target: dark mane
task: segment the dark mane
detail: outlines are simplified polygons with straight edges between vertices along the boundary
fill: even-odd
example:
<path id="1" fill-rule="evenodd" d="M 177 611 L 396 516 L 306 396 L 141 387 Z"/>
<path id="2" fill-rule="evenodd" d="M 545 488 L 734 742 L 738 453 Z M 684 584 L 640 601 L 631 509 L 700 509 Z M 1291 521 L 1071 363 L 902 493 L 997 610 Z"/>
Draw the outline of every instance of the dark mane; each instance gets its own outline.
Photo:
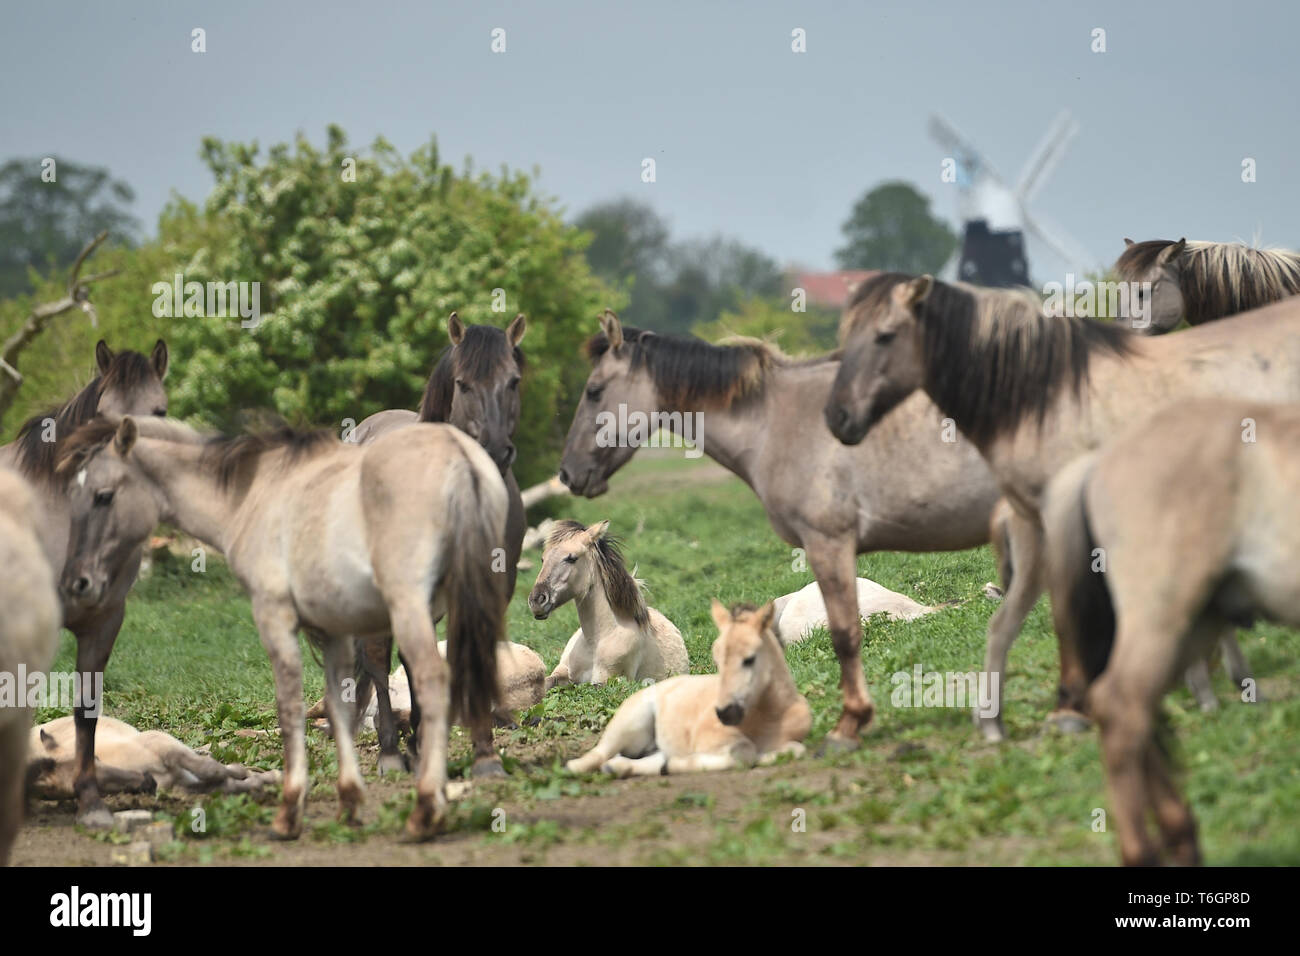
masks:
<path id="1" fill-rule="evenodd" d="M 33 415 L 21 426 L 14 443 L 19 470 L 30 480 L 49 483 L 54 479 L 60 458 L 59 450 L 61 441 L 95 418 L 102 395 L 110 389 L 129 391 L 157 380 L 157 375 L 149 359 L 138 352 L 125 350 L 114 355 L 107 371 L 95 377 L 72 398 L 63 404 Z M 45 421 L 54 420 L 54 441 L 44 441 Z"/>
<path id="2" fill-rule="evenodd" d="M 649 616 L 640 588 L 626 568 L 617 539 L 607 533 L 598 540 L 592 550 L 604 592 L 611 605 L 616 611 L 633 618 L 639 627 L 644 627 L 648 624 Z M 547 548 L 585 532 L 586 526 L 572 519 L 559 519 L 547 540 Z"/>
<path id="3" fill-rule="evenodd" d="M 898 272 L 883 272 L 874 275 L 858 283 L 844 309 L 839 328 L 839 344 L 845 347 L 849 335 L 865 320 L 889 305 L 891 290 L 901 282 L 911 281 L 915 276 Z"/>
<path id="4" fill-rule="evenodd" d="M 216 470 L 218 486 L 225 490 L 234 487 L 245 490 L 255 474 L 258 462 L 263 455 L 276 450 L 286 450 L 286 462 L 290 462 L 332 445 L 338 441 L 336 434 L 326 429 L 304 431 L 282 426 L 266 432 L 232 436 L 217 436 L 206 440 L 201 463 Z"/>
<path id="5" fill-rule="evenodd" d="M 504 331 L 493 326 L 481 325 L 468 325 L 460 345 L 448 345 L 441 354 L 427 382 L 418 411 L 420 421 L 428 422 L 446 422 L 450 414 L 454 393 L 454 384 L 457 377 L 478 381 L 491 380 L 512 358 L 521 374 L 525 366 L 524 354 L 517 346 L 512 348 Z"/>
<path id="6" fill-rule="evenodd" d="M 118 425 L 103 416 L 96 416 L 75 429 L 68 437 L 57 444 L 57 452 L 50 474 L 64 477 L 108 444 L 116 434 Z M 56 443 L 48 443 L 53 451 Z"/>
<path id="7" fill-rule="evenodd" d="M 984 290 L 977 294 L 936 280 L 919 313 L 922 328 L 926 387 L 938 407 L 955 418 L 960 428 L 978 445 L 984 445 L 1033 415 L 1041 424 L 1062 387 L 1079 394 L 1088 382 L 1090 360 L 1094 354 L 1127 355 L 1135 338 L 1127 329 L 1089 319 L 1047 317 L 1035 295 L 1026 291 Z"/>
<path id="8" fill-rule="evenodd" d="M 1259 249 L 1240 243 L 1188 242 L 1176 261 L 1187 323 L 1196 325 L 1254 309 L 1300 292 L 1300 254 L 1285 250 Z M 1156 266 L 1161 253 L 1175 241 L 1159 239 L 1137 242 L 1127 247 L 1116 262 L 1115 271 L 1122 281 L 1139 281 Z"/>
<path id="9" fill-rule="evenodd" d="M 773 365 L 782 364 L 781 358 L 770 346 L 754 341 L 731 345 L 714 345 L 693 336 L 663 335 L 623 325 L 624 342 L 620 348 L 626 350 L 633 371 L 645 368 L 650 375 L 662 401 L 672 409 L 687 410 L 728 407 L 739 400 L 761 392 L 766 373 Z M 585 354 L 594 365 L 609 349 L 609 341 L 603 331 L 592 336 L 585 344 Z"/>

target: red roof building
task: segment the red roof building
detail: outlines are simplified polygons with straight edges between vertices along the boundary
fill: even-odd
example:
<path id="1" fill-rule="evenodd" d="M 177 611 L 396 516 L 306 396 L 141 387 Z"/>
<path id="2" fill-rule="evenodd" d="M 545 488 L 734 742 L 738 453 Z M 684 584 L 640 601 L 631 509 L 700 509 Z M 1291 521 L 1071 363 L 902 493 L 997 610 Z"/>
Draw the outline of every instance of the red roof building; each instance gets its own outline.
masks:
<path id="1" fill-rule="evenodd" d="M 836 310 L 842 309 L 847 302 L 852 289 L 859 283 L 877 274 L 877 270 L 845 270 L 829 272 L 796 272 L 792 277 L 792 286 L 804 289 L 808 304 Z"/>

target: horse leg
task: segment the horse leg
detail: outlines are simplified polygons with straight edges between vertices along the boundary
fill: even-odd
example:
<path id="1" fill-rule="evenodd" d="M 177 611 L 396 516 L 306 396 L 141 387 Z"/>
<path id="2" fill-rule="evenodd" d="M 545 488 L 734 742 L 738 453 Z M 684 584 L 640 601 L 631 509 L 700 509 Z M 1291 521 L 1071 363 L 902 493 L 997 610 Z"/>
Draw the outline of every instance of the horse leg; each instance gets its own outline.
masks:
<path id="1" fill-rule="evenodd" d="M 344 676 L 351 673 L 355 662 L 353 640 L 350 636 L 338 637 L 326 636 L 323 642 L 326 686 L 325 693 L 330 720 L 336 731 L 334 735 L 339 765 L 338 788 L 340 804 L 339 823 L 354 824 L 364 799 L 364 787 L 357 757 L 352 723 L 355 716 L 354 708 L 343 700 L 342 683 Z"/>
<path id="2" fill-rule="evenodd" d="M 1236 634 L 1236 627 L 1229 626 L 1224 629 L 1218 640 L 1218 644 L 1222 651 L 1225 664 L 1239 696 L 1248 681 L 1253 683 L 1253 675 L 1239 644 Z"/>
<path id="3" fill-rule="evenodd" d="M 654 695 L 645 691 L 639 691 L 620 705 L 595 747 L 582 756 L 568 761 L 565 768 L 574 773 L 589 773 L 601 768 L 610 761 L 621 754 L 641 755 L 657 749 L 656 736 L 656 707 Z"/>
<path id="4" fill-rule="evenodd" d="M 76 772 L 74 787 L 78 802 L 77 823 L 90 828 L 107 828 L 112 826 L 112 816 L 102 799 L 97 780 L 94 755 L 97 720 L 102 701 L 96 701 L 96 710 L 87 712 L 84 698 L 74 705 L 74 720 L 76 743 Z M 75 632 L 77 640 L 77 673 L 91 677 L 104 671 L 123 620 L 125 608 L 124 603 L 107 609 L 88 625 L 80 628 Z"/>
<path id="5" fill-rule="evenodd" d="M 416 734 L 419 756 L 416 773 L 417 803 L 407 820 L 407 832 L 413 839 L 429 839 L 437 833 L 447 813 L 446 782 L 449 710 L 449 668 L 436 648 L 436 637 L 427 598 L 417 592 L 407 597 L 391 600 L 389 608 L 391 625 L 410 683 L 412 699 L 412 724 Z"/>
<path id="6" fill-rule="evenodd" d="M 1087 705 L 1089 682 L 1076 641 L 1084 639 L 1084 635 L 1077 634 L 1074 629 L 1057 627 L 1058 650 L 1060 670 L 1057 707 L 1048 715 L 1047 722 L 1063 733 L 1075 733 L 1085 731 L 1089 726 L 1088 709 Z M 1037 544 L 1042 554 L 1043 536 L 1041 529 L 1036 528 Z"/>
<path id="7" fill-rule="evenodd" d="M 295 839 L 301 834 L 308 782 L 302 680 L 302 662 L 297 640 L 298 619 L 291 602 L 286 600 L 262 598 L 254 601 L 253 614 L 264 647 L 271 662 L 276 689 L 278 716 L 284 749 L 284 774 L 281 805 L 272 825 L 273 836 L 283 839 Z M 339 725 L 334 723 L 335 739 L 340 739 Z M 332 724 L 340 715 L 330 714 Z"/>
<path id="8" fill-rule="evenodd" d="M 1148 751 L 1152 746 L 1152 714 L 1126 693 L 1126 681 L 1117 673 L 1118 668 L 1109 667 L 1095 683 L 1089 694 L 1090 710 L 1099 725 L 1103 761 L 1113 817 L 1115 821 L 1122 862 L 1126 865 L 1155 865 L 1158 861 L 1157 849 L 1147 832 L 1145 817 L 1149 805 L 1146 765 Z"/>
<path id="9" fill-rule="evenodd" d="M 1190 866 L 1200 865 L 1201 857 L 1198 843 L 1196 822 L 1188 804 L 1179 792 L 1173 781 L 1166 757 L 1154 742 L 1148 749 L 1146 769 L 1148 790 L 1154 803 L 1155 819 L 1160 830 L 1165 850 L 1176 864 Z"/>
<path id="10" fill-rule="evenodd" d="M 752 741 L 742 737 L 733 743 L 707 751 L 672 757 L 667 760 L 667 772 L 671 774 L 703 772 L 712 772 L 755 765 L 759 757 Z"/>
<path id="11" fill-rule="evenodd" d="M 411 768 L 399 751 L 396 724 L 388 686 L 389 670 L 392 658 L 392 634 L 366 639 L 361 649 L 364 670 L 373 684 L 377 706 L 376 727 L 380 750 L 378 769 L 381 775 L 387 773 L 398 773 L 407 771 Z"/>
<path id="12" fill-rule="evenodd" d="M 811 542 L 808 547 L 808 558 L 818 582 L 826 608 L 834 649 L 841 669 L 842 711 L 837 723 L 826 739 L 826 748 L 851 749 L 857 748 L 859 734 L 871 722 L 874 707 L 865 679 L 861 657 L 862 625 L 858 610 L 856 590 L 856 556 L 853 544 L 849 539 L 833 539 Z"/>
<path id="13" fill-rule="evenodd" d="M 1003 558 L 1001 574 L 1004 597 L 992 616 L 988 628 L 984 670 L 994 689 L 995 711 L 991 714 L 985 713 L 977 703 L 973 719 L 986 740 L 999 741 L 1006 739 L 1005 727 L 1001 716 L 1008 653 L 1044 588 L 1042 569 L 1042 538 L 1032 524 L 1010 511 L 1001 526 L 993 529 Z"/>
<path id="14" fill-rule="evenodd" d="M 30 714 L 26 709 L 10 711 L 4 715 L 4 721 L 0 723 L 0 766 L 15 770 L 0 777 L 0 866 L 7 865 L 9 854 L 22 820 L 24 805 L 24 775 L 15 771 L 23 765 L 28 743 Z"/>
<path id="15" fill-rule="evenodd" d="M 1213 690 L 1208 661 L 1203 658 L 1192 663 L 1185 672 L 1185 683 L 1196 699 L 1201 710 L 1207 713 L 1215 711 L 1219 705 Z"/>

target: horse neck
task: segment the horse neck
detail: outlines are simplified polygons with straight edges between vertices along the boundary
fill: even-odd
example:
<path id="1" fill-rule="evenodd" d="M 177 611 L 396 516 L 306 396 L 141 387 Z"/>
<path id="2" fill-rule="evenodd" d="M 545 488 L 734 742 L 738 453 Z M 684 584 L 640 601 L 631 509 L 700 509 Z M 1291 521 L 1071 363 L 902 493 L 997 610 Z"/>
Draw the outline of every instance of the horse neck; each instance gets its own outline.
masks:
<path id="1" fill-rule="evenodd" d="M 220 486 L 214 469 L 202 464 L 203 444 L 145 438 L 141 435 L 131 453 L 153 483 L 159 496 L 163 520 L 176 525 L 184 532 L 224 552 L 229 551 L 227 537 L 233 525 L 238 507 L 232 503 L 230 494 Z"/>
<path id="2" fill-rule="evenodd" d="M 772 670 L 772 678 L 764 689 L 762 696 L 764 706 L 782 711 L 791 701 L 799 696 L 797 689 L 784 657 L 784 648 L 772 634 L 765 634 L 763 638 L 766 651 L 776 657 Z"/>
<path id="3" fill-rule="evenodd" d="M 603 635 L 612 630 L 623 627 L 637 628 L 635 621 L 620 615 L 613 607 L 606 594 L 598 570 L 592 567 L 592 582 L 585 593 L 574 597 L 574 601 L 585 638 L 594 643 Z M 594 561 L 589 555 L 585 560 Z"/>

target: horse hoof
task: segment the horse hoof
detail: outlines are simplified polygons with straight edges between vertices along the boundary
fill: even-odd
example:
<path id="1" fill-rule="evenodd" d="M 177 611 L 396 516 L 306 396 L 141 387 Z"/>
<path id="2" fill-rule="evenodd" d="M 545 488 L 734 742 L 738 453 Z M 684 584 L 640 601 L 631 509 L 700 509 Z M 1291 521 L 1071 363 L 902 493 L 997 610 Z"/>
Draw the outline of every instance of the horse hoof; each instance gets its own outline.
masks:
<path id="1" fill-rule="evenodd" d="M 300 834 L 300 830 L 296 828 L 290 829 L 283 829 L 277 824 L 273 824 L 271 828 L 268 832 L 268 836 L 271 840 L 279 842 L 290 842 L 298 839 Z"/>
<path id="2" fill-rule="evenodd" d="M 104 804 L 100 804 L 78 815 L 76 823 L 88 829 L 111 829 L 113 825 L 113 818 L 111 813 Z"/>
<path id="3" fill-rule="evenodd" d="M 824 740 L 816 752 L 817 758 L 853 752 L 859 749 L 860 741 L 856 739 L 850 739 L 829 735 Z"/>
<path id="4" fill-rule="evenodd" d="M 410 772 L 410 766 L 408 761 L 401 753 L 386 753 L 379 756 L 378 763 L 378 770 L 381 775 L 392 773 L 405 773 Z"/>
<path id="5" fill-rule="evenodd" d="M 1048 727 L 1060 733 L 1067 734 L 1083 733 L 1091 729 L 1091 723 L 1088 718 L 1076 711 L 1054 711 L 1047 719 Z"/>
<path id="6" fill-rule="evenodd" d="M 998 743 L 1003 742 L 1008 738 L 1004 726 L 999 718 L 987 719 L 976 716 L 975 723 L 984 740 L 988 742 Z"/>
<path id="7" fill-rule="evenodd" d="M 507 776 L 500 758 L 495 756 L 492 757 L 484 757 L 476 759 L 471 770 L 471 775 L 474 779 L 489 778 L 503 778 Z"/>

